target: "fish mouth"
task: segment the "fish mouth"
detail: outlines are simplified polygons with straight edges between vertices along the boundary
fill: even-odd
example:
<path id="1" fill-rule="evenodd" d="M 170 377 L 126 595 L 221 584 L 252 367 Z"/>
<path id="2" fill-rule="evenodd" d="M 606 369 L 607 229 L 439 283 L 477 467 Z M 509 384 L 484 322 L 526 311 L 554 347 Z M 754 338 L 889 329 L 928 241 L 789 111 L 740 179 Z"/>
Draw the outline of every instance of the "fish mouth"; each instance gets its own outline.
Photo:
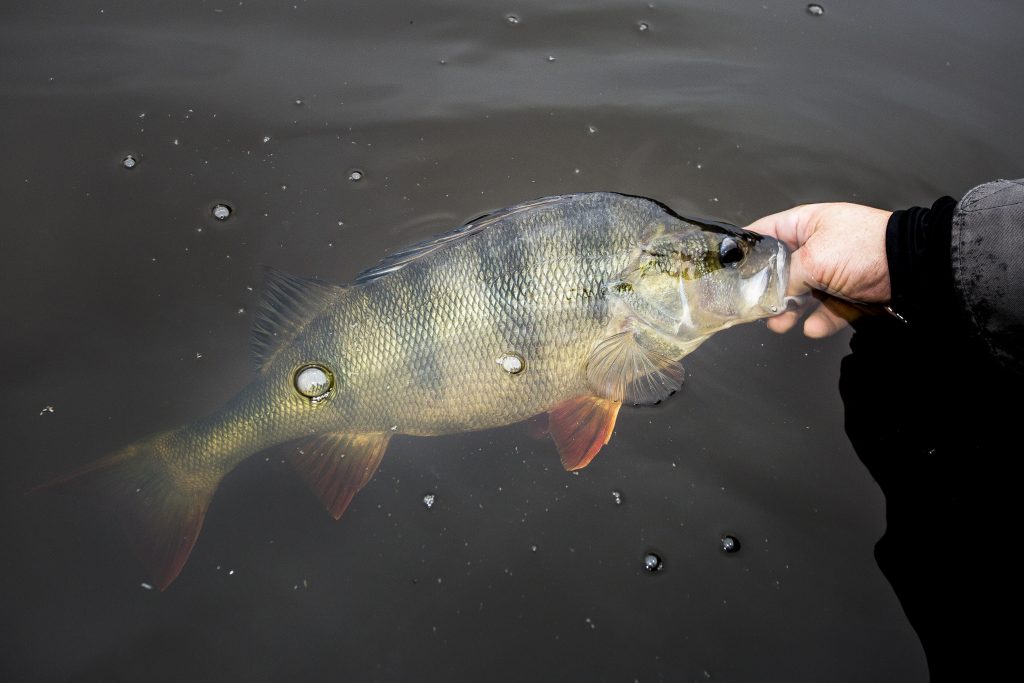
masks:
<path id="1" fill-rule="evenodd" d="M 753 318 L 768 317 L 780 314 L 785 311 L 787 303 L 786 291 L 788 283 L 789 251 L 784 242 L 778 241 L 776 253 L 769 256 L 764 268 L 759 271 L 744 284 L 744 288 L 749 288 L 750 294 L 748 308 Z"/>
<path id="2" fill-rule="evenodd" d="M 773 300 L 769 303 L 768 310 L 773 314 L 779 314 L 785 311 L 788 305 L 789 297 L 785 296 L 788 287 L 789 271 L 789 263 L 790 255 L 789 250 L 785 243 L 780 240 L 778 243 L 778 250 L 775 259 L 774 285 Z"/>

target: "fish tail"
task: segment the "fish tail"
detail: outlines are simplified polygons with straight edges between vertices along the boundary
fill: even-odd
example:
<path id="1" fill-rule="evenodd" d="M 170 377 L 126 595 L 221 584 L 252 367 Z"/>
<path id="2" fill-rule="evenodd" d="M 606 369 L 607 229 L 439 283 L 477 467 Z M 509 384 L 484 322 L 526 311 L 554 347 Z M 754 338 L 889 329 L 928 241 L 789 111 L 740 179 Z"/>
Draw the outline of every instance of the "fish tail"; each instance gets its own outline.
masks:
<path id="1" fill-rule="evenodd" d="M 184 468 L 189 459 L 176 455 L 181 449 L 182 440 L 173 431 L 159 434 L 126 446 L 110 455 L 34 488 L 30 493 L 54 491 L 86 495 L 113 509 L 119 517 L 140 559 L 150 572 L 156 586 L 162 591 L 178 576 L 186 562 L 199 534 L 211 499 L 222 477 L 222 473 L 208 471 L 190 472 Z"/>

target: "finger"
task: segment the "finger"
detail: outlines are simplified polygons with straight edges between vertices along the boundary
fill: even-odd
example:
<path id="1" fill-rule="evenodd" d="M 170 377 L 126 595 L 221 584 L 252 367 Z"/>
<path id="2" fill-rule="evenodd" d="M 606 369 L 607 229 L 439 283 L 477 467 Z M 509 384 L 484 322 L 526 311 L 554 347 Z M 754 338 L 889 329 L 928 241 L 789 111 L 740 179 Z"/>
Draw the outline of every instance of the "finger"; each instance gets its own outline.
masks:
<path id="1" fill-rule="evenodd" d="M 767 321 L 767 327 L 773 332 L 781 334 L 787 332 L 795 326 L 800 317 L 800 312 L 796 310 L 791 310 L 770 318 Z"/>
<path id="2" fill-rule="evenodd" d="M 793 250 L 798 249 L 806 241 L 810 230 L 809 226 L 814 222 L 809 219 L 816 213 L 818 205 L 803 205 L 763 217 L 750 224 L 746 229 L 776 238 L 785 243 Z"/>
<path id="3" fill-rule="evenodd" d="M 835 311 L 833 306 L 822 304 L 808 317 L 804 324 L 804 335 L 810 338 L 822 338 L 830 336 L 849 326 L 849 320 L 855 318 L 860 312 L 844 303 L 833 299 L 837 303 L 847 307 L 850 311 L 844 311 L 841 315 Z"/>

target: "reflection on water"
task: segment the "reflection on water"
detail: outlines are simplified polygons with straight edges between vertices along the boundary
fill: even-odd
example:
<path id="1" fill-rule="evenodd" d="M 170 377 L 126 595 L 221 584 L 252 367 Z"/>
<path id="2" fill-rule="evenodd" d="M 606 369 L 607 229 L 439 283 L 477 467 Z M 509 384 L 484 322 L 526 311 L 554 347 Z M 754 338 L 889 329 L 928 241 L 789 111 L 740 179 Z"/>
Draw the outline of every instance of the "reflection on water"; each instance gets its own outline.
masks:
<path id="1" fill-rule="evenodd" d="M 1013 518 L 1016 483 L 999 473 L 1006 448 L 1006 428 L 1013 423 L 1016 407 L 1004 397 L 1008 371 L 998 367 L 978 340 L 961 336 L 953 310 L 942 328 L 917 328 L 886 317 L 860 320 L 851 342 L 852 354 L 843 359 L 840 387 L 845 404 L 846 430 L 858 454 L 886 495 L 887 529 L 874 554 L 926 649 L 932 680 L 973 680 L 998 677 L 1004 665 L 992 652 L 997 645 L 1010 646 L 994 615 L 993 596 L 1012 585 L 1015 577 L 1000 558 L 1002 521 Z"/>
<path id="2" fill-rule="evenodd" d="M 1009 484 L 1005 451 L 947 437 L 940 427 L 974 423 L 976 435 L 1012 433 L 1014 421 L 988 418 L 968 389 L 939 400 L 942 383 L 968 375 L 957 349 L 912 371 L 934 398 L 913 417 L 898 406 L 867 422 L 891 430 L 912 421 L 957 447 L 946 468 L 922 468 L 907 484 L 937 477 L 934 525 L 882 502 L 887 473 L 867 457 L 876 485 L 843 434 L 843 406 L 836 388 L 848 337 L 813 342 L 751 325 L 726 331 L 686 359 L 687 382 L 677 396 L 658 408 L 622 411 L 612 444 L 578 477 L 563 472 L 553 448 L 519 426 L 438 439 L 395 438 L 384 465 L 338 524 L 326 517 L 276 449 L 249 460 L 224 481 L 185 577 L 165 594 L 154 591 L 111 520 L 73 500 L 22 496 L 32 485 L 145 435 L 210 411 L 251 378 L 248 341 L 262 265 L 342 284 L 382 255 L 492 209 L 546 194 L 609 189 L 657 198 L 684 214 L 716 216 L 738 224 L 799 202 L 841 198 L 890 207 L 921 204 L 1020 168 L 1021 8 L 1006 2 L 972 13 L 951 2 L 837 4 L 812 17 L 805 3 L 719 2 L 474 3 L 454 2 L 151 4 L 17 2 L 0 9 L 1 145 L 3 316 L 5 455 L 0 533 L 5 549 L 0 669 L 11 680 L 280 680 L 508 678 L 647 680 L 924 681 L 927 673 L 921 644 L 871 552 L 888 516 L 915 529 L 886 543 L 919 551 L 913 577 L 932 576 L 987 604 L 1007 563 L 990 538 L 1012 536 L 1012 515 L 990 505 Z M 923 347 L 914 347 L 895 368 L 879 351 L 890 390 Z M 656 548 L 664 569 L 648 576 L 642 558 Z M 978 505 L 959 496 L 966 489 L 994 491 Z M 972 621 L 973 636 L 989 637 L 988 622 Z M 233 209 L 226 222 L 210 213 L 220 203 Z M 729 536 L 743 543 L 739 553 L 722 552 Z M 909 581 L 889 572 L 900 594 Z"/>

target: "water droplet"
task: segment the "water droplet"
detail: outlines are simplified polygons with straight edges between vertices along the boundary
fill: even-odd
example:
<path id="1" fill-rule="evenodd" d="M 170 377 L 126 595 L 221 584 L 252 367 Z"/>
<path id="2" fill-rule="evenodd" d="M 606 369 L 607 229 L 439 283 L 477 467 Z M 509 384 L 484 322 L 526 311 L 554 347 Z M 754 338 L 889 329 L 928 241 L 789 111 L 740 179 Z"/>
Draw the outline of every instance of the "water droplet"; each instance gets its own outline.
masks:
<path id="1" fill-rule="evenodd" d="M 615 505 L 621 505 L 623 501 L 622 491 L 614 490 L 611 492 Z"/>
<path id="2" fill-rule="evenodd" d="M 646 22 L 642 21 L 637 24 L 637 29 L 641 32 L 645 32 L 649 31 L 649 24 Z"/>
<path id="3" fill-rule="evenodd" d="M 225 221 L 230 217 L 232 210 L 230 206 L 225 204 L 216 204 L 211 210 L 213 217 L 221 221 Z"/>
<path id="4" fill-rule="evenodd" d="M 661 571 L 663 567 L 663 561 L 661 557 L 653 552 L 650 552 L 644 556 L 643 561 L 645 570 L 651 573 L 655 573 Z"/>
<path id="5" fill-rule="evenodd" d="M 506 22 L 511 25 L 516 25 L 520 23 L 520 19 L 517 15 L 510 14 L 505 17 Z"/>
<path id="6" fill-rule="evenodd" d="M 348 178 L 350 181 L 357 182 L 361 180 L 364 175 L 362 171 L 357 169 L 353 169 L 349 174 Z"/>
<path id="7" fill-rule="evenodd" d="M 597 134 L 599 132 L 598 128 L 594 125 L 593 126 L 592 124 L 587 126 L 587 130 L 588 134 L 593 135 Z"/>
<path id="8" fill-rule="evenodd" d="M 721 537 L 720 546 L 723 552 L 731 554 L 739 551 L 740 547 L 740 542 L 736 537 L 729 535 L 725 535 Z"/>
<path id="9" fill-rule="evenodd" d="M 530 547 L 531 551 L 532 552 L 536 553 L 538 549 L 538 547 L 536 544 L 532 544 Z"/>
<path id="10" fill-rule="evenodd" d="M 127 169 L 131 169 L 135 167 L 137 163 L 136 157 L 130 154 L 123 158 L 122 162 L 122 166 Z"/>
<path id="11" fill-rule="evenodd" d="M 445 58 L 440 58 L 439 60 L 439 64 L 442 65 L 447 65 L 447 59 Z"/>
<path id="12" fill-rule="evenodd" d="M 236 313 L 239 315 L 244 315 L 246 312 L 246 308 L 243 306 L 241 306 L 237 308 Z"/>
<path id="13" fill-rule="evenodd" d="M 294 379 L 295 388 L 302 395 L 316 402 L 324 399 L 329 395 L 333 382 L 332 376 L 325 367 L 318 365 L 308 365 L 299 369 L 296 373 Z"/>
<path id="14" fill-rule="evenodd" d="M 807 12 L 814 16 L 820 16 L 824 14 L 824 9 L 822 5 L 812 3 L 807 6 Z"/>
<path id="15" fill-rule="evenodd" d="M 497 364 L 506 372 L 513 375 L 521 373 L 525 368 L 525 362 L 522 357 L 514 353 L 506 353 L 496 360 Z"/>
<path id="16" fill-rule="evenodd" d="M 427 509 L 431 509 L 434 504 L 436 499 L 435 494 L 431 493 L 428 493 L 423 496 L 422 501 L 424 505 Z"/>

